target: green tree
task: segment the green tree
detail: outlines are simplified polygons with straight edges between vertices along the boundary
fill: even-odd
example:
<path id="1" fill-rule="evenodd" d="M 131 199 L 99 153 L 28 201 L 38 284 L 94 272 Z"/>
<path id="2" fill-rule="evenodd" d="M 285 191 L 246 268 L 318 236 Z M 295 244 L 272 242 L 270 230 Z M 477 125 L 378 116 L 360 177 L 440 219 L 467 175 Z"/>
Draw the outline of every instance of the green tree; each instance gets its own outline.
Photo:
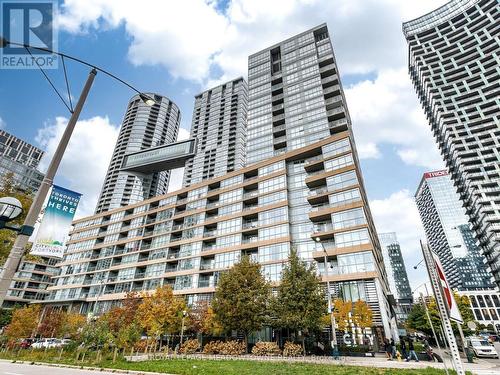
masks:
<path id="1" fill-rule="evenodd" d="M 270 286 L 261 273 L 259 264 L 250 260 L 249 256 L 244 256 L 239 263 L 237 263 L 229 270 L 221 274 L 216 290 L 214 300 L 212 304 L 216 317 L 226 332 L 234 330 L 243 333 L 245 340 L 245 344 L 248 344 L 248 334 L 261 329 L 268 315 L 268 304 L 270 296 Z"/>
<path id="2" fill-rule="evenodd" d="M 21 203 L 24 211 L 14 220 L 8 223 L 12 225 L 22 225 L 33 199 L 32 193 L 20 190 L 15 182 L 13 172 L 8 172 L 0 180 L 0 198 L 7 196 L 17 198 Z M 16 239 L 17 233 L 11 230 L 0 230 L 0 265 L 4 264 Z"/>
<path id="3" fill-rule="evenodd" d="M 299 258 L 295 250 L 292 250 L 289 259 L 289 263 L 284 267 L 280 285 L 278 286 L 277 295 L 272 304 L 272 309 L 276 324 L 280 328 L 292 330 L 296 333 L 300 331 L 307 333 L 320 330 L 322 326 L 322 322 L 326 309 L 325 293 L 317 276 L 314 265 L 308 265 Z M 304 349 L 304 333 L 303 335 L 302 344 Z"/>
<path id="4" fill-rule="evenodd" d="M 471 321 L 475 322 L 475 318 L 472 311 L 469 298 L 465 295 L 461 296 L 454 292 L 453 295 L 457 304 L 459 310 L 462 317 L 463 321 L 462 329 L 465 337 L 469 336 L 474 334 L 474 332 L 468 328 L 467 323 Z M 459 333 L 458 328 L 455 322 L 452 322 L 452 327 L 455 333 Z"/>
<path id="5" fill-rule="evenodd" d="M 421 303 L 417 303 L 413 305 L 406 322 L 406 327 L 414 330 L 423 332 L 432 337 L 432 330 L 427 317 L 426 314 L 424 305 Z M 436 330 L 441 324 L 436 304 L 432 297 L 428 304 L 429 313 L 431 317 L 432 323 Z"/>

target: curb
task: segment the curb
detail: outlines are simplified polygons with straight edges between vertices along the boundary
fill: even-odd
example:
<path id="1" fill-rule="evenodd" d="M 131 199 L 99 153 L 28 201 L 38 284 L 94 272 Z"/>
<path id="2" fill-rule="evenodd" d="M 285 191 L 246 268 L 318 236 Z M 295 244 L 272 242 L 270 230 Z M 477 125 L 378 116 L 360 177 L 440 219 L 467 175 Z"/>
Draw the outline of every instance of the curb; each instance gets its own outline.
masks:
<path id="1" fill-rule="evenodd" d="M 99 367 L 79 366 L 63 364 L 55 363 L 39 362 L 19 360 L 12 360 L 0 359 L 0 363 L 4 362 L 9 363 L 14 363 L 31 365 L 52 367 L 61 368 L 67 368 L 81 370 L 87 370 L 99 372 L 107 372 L 119 374 L 145 375 L 177 375 L 175 374 L 163 373 L 132 370 L 127 370 L 111 368 Z"/>

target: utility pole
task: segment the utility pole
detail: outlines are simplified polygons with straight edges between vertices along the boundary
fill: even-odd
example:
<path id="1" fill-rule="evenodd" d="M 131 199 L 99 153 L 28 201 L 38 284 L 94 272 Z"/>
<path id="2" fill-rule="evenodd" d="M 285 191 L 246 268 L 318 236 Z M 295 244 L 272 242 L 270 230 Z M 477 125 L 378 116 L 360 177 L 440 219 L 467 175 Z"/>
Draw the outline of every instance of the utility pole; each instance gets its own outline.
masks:
<path id="1" fill-rule="evenodd" d="M 96 75 L 97 71 L 94 67 L 90 72 L 81 94 L 63 134 L 40 187 L 37 192 L 25 219 L 23 226 L 35 227 L 34 226 L 42 209 L 46 198 L 52 186 L 54 178 L 70 139 Z M 5 263 L 3 271 L 0 278 L 0 306 L 2 306 L 8 290 L 23 255 L 29 239 L 28 235 L 19 234 L 16 239 L 7 259 Z"/>
<path id="2" fill-rule="evenodd" d="M 445 303 L 441 282 L 436 268 L 434 259 L 430 250 L 427 244 L 424 244 L 421 240 L 421 246 L 429 277 L 433 290 L 445 333 L 449 346 L 453 365 L 458 375 L 465 375 L 465 373 L 451 324 L 447 307 Z"/>
<path id="3" fill-rule="evenodd" d="M 420 291 L 420 297 L 424 306 L 424 307 L 428 321 L 429 321 L 430 326 L 439 351 L 441 351 L 441 349 L 438 338 L 435 331 L 434 326 L 431 319 L 427 304 L 424 298 L 422 293 Z M 446 374 L 449 375 L 449 373 L 445 362 L 443 358 L 443 362 Z"/>

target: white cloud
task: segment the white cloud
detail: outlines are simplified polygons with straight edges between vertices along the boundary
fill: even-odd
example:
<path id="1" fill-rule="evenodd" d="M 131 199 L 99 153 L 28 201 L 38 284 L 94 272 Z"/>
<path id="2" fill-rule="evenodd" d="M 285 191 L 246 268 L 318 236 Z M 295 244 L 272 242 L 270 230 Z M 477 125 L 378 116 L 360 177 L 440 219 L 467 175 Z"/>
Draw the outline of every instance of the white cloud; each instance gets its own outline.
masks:
<path id="1" fill-rule="evenodd" d="M 378 77 L 373 81 L 363 81 L 347 89 L 348 105 L 354 121 L 354 128 L 361 158 L 381 158 L 380 145 L 384 143 L 395 145 L 395 152 L 405 163 L 430 168 L 442 168 L 442 163 L 407 74 L 407 47 L 402 34 L 401 23 L 426 13 L 445 2 L 432 0 L 414 2 L 393 0 L 338 0 L 334 1 L 306 0 L 231 0 L 223 14 L 217 1 L 189 0 L 178 1 L 142 0 L 140 6 L 133 0 L 66 0 L 61 8 L 62 14 L 58 20 L 61 28 L 74 33 L 124 26 L 130 37 L 129 58 L 135 65 L 164 65 L 173 76 L 198 82 L 206 88 L 247 73 L 247 60 L 249 55 L 284 39 L 323 22 L 328 23 L 341 73 L 345 75 L 370 73 Z"/>
<path id="2" fill-rule="evenodd" d="M 370 205 L 371 211 L 374 218 L 375 224 L 379 233 L 390 232 L 396 232 L 402 251 L 411 286 L 414 288 L 428 279 L 424 266 L 414 270 L 413 266 L 417 264 L 422 258 L 422 254 L 419 241 L 421 239 L 425 241 L 425 236 L 424 231 L 416 205 L 413 197 L 408 190 L 402 190 L 391 194 L 388 198 L 377 200 L 371 200 Z"/>
<path id="3" fill-rule="evenodd" d="M 170 1 L 144 0 L 139 3 L 134 0 L 66 0 L 61 9 L 62 13 L 58 20 L 60 27 L 74 33 L 85 32 L 93 28 L 114 28 L 123 24 L 132 39 L 129 51 L 129 58 L 132 63 L 138 65 L 164 65 L 174 77 L 180 77 L 196 81 L 200 81 L 209 75 L 214 55 L 220 51 L 228 25 L 227 19 L 216 11 L 215 7 L 216 3 L 196 0 Z"/>
<path id="4" fill-rule="evenodd" d="M 56 182 L 62 178 L 65 187 L 83 194 L 76 215 L 80 217 L 93 214 L 96 204 L 115 145 L 119 130 L 118 126 L 111 124 L 108 118 L 97 116 L 89 119 L 78 121 L 56 176 Z M 55 121 L 46 123 L 43 128 L 39 129 L 36 140 L 46 152 L 41 162 L 40 167 L 42 171 L 46 171 L 69 119 L 62 117 L 57 117 Z"/>
<path id="5" fill-rule="evenodd" d="M 414 93 L 405 68 L 395 70 L 391 69 L 381 71 L 374 81 L 366 80 L 349 87 L 345 90 L 350 113 L 352 118 L 356 140 L 359 146 L 360 158 L 380 157 L 378 146 L 385 143 L 395 145 L 397 154 L 405 163 L 432 169 L 438 169 L 443 167 L 443 163 L 431 134 L 427 121 Z"/>
<path id="6" fill-rule="evenodd" d="M 6 124 L 4 120 L 0 117 L 0 129 L 4 129 L 6 126 Z"/>

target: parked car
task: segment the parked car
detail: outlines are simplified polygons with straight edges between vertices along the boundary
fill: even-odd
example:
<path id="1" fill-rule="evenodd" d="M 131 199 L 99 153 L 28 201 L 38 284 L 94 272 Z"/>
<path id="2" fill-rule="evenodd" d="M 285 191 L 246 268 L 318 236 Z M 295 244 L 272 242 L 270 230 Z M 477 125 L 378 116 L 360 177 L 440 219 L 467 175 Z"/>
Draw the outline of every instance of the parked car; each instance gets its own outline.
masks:
<path id="1" fill-rule="evenodd" d="M 19 348 L 25 349 L 30 348 L 34 341 L 34 339 L 30 338 L 26 338 L 21 340 L 20 341 L 19 346 L 21 347 Z"/>
<path id="2" fill-rule="evenodd" d="M 493 345 L 489 343 L 489 341 L 481 337 L 472 337 L 467 339 L 467 345 L 468 349 L 472 351 L 477 357 L 481 357 L 500 358 L 496 350 Z"/>
<path id="3" fill-rule="evenodd" d="M 43 338 L 30 345 L 35 349 L 55 348 L 64 345 L 62 341 L 62 340 L 55 338 Z"/>

